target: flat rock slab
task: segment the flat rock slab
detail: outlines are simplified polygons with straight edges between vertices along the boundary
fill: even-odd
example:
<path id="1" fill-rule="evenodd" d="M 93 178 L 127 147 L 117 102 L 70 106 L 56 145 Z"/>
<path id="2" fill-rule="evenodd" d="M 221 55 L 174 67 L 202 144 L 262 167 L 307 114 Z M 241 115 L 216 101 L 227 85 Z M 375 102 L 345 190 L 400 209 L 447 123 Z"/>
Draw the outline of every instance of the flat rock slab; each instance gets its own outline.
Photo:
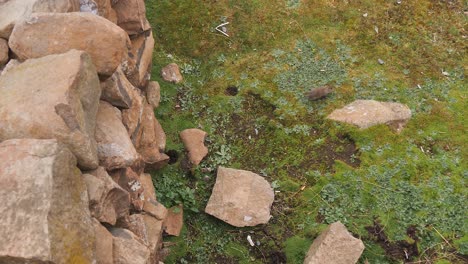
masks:
<path id="1" fill-rule="evenodd" d="M 9 69 L 0 76 L 0 140 L 19 138 L 34 138 L 45 139 L 56 138 L 61 142 L 67 145 L 76 157 L 81 168 L 88 169 L 94 169 L 98 167 L 97 149 L 94 137 L 96 124 L 96 118 L 101 91 L 98 77 L 90 56 L 82 51 L 72 50 L 66 53 L 28 60 Z"/>
<path id="2" fill-rule="evenodd" d="M 80 172 L 76 165 L 76 159 L 66 146 L 53 139 L 46 140 L 28 139 L 16 139 L 4 141 L 0 145 L 0 181 L 3 185 L 0 189 L 0 236 L 2 241 L 0 245 L 0 263 L 93 263 L 94 255 L 94 230 L 88 206 L 88 200 L 85 185 Z"/>
<path id="3" fill-rule="evenodd" d="M 9 42 L 10 49 L 22 60 L 41 57 L 52 54 L 62 53 L 72 49 L 83 50 L 90 54 L 99 74 L 103 76 L 111 76 L 122 61 L 127 55 L 129 40 L 125 32 L 115 24 L 102 17 L 88 13 L 72 12 L 74 13 L 47 13 L 33 14 L 28 18 L 16 24 L 10 37 Z"/>
<path id="4" fill-rule="evenodd" d="M 326 118 L 333 120 L 350 124 L 357 126 L 362 129 L 381 124 L 391 124 L 401 128 L 411 117 L 411 110 L 405 105 L 399 103 L 387 102 L 381 102 L 373 100 L 357 100 L 340 109 L 335 110 Z"/>
<path id="5" fill-rule="evenodd" d="M 180 205 L 179 206 L 175 206 L 167 210 L 169 212 L 168 213 L 163 223 L 163 228 L 165 233 L 172 236 L 179 236 L 183 226 L 183 207 L 184 206 Z"/>
<path id="6" fill-rule="evenodd" d="M 207 133 L 199 129 L 186 129 L 180 133 L 180 136 L 186 149 L 188 152 L 188 156 L 191 163 L 197 166 L 208 153 L 208 148 L 204 145 L 204 141 Z"/>
<path id="7" fill-rule="evenodd" d="M 304 264 L 352 264 L 357 263 L 365 247 L 361 240 L 353 237 L 347 230 L 343 224 L 339 222 L 336 222 L 332 224 L 315 239 L 309 250 L 305 259 Z"/>
<path id="8" fill-rule="evenodd" d="M 269 183 L 262 177 L 252 172 L 243 170 L 238 170 L 229 168 L 219 167 L 217 173 L 217 179 L 211 196 L 205 209 L 205 212 L 236 227 L 253 226 L 267 223 L 271 217 L 270 213 L 270 209 L 274 199 L 274 193 Z"/>

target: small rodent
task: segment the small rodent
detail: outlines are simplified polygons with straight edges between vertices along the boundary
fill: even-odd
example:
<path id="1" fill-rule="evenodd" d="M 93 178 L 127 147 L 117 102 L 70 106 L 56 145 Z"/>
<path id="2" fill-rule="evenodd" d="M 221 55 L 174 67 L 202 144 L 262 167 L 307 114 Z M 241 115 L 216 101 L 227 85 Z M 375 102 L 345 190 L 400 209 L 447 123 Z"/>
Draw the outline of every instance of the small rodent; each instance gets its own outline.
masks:
<path id="1" fill-rule="evenodd" d="M 307 96 L 309 100 L 316 100 L 321 99 L 325 97 L 332 92 L 333 92 L 333 88 L 332 87 L 328 85 L 326 85 L 316 88 L 313 89 L 306 93 L 306 97 Z"/>

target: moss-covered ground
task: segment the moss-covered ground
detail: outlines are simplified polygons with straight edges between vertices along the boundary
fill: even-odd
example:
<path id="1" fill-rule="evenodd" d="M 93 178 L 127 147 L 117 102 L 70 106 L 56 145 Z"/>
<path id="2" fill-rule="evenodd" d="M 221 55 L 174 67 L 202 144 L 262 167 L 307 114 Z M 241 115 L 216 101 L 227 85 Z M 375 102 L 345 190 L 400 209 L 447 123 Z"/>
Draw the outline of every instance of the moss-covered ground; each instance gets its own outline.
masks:
<path id="1" fill-rule="evenodd" d="M 161 83 L 162 102 L 155 112 L 167 135 L 167 149 L 179 154 L 178 161 L 153 174 L 159 201 L 168 206 L 184 203 L 185 225 L 181 237 L 164 239 L 172 251 L 164 263 L 301 263 L 310 244 L 328 224 L 340 220 L 357 237 L 363 239 L 366 248 L 359 263 L 467 263 L 468 248 L 467 157 L 467 84 L 464 78 L 467 64 L 466 25 L 468 3 L 463 0 L 424 0 L 412 1 L 380 0 L 336 1 L 277 0 L 147 0 L 147 12 L 156 40 L 152 77 Z M 235 228 L 203 213 L 214 182 L 218 165 L 250 170 L 262 175 L 275 187 L 276 195 L 271 220 L 267 225 L 250 228 Z M 372 99 L 406 103 L 414 115 L 400 135 L 383 124 L 364 130 L 324 119 L 328 113 L 356 99 Z M 208 131 L 209 154 L 198 167 L 189 170 L 184 161 L 185 153 L 177 133 L 193 126 Z M 160 69 L 172 61 L 181 66 L 184 82 L 177 85 L 161 81 Z M 327 84 L 334 86 L 335 92 L 325 100 L 309 101 L 304 97 L 306 91 Z M 215 31 L 215 26 L 227 21 L 227 37 Z M 251 248 L 245 238 L 250 234 L 257 245 Z"/>

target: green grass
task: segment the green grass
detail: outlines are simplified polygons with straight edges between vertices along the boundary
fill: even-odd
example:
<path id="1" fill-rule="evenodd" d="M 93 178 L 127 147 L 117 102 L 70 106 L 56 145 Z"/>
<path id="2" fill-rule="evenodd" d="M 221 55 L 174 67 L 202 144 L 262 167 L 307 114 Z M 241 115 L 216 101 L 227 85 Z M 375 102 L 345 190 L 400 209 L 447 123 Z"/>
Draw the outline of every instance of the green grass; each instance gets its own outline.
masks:
<path id="1" fill-rule="evenodd" d="M 407 259 L 400 254 L 391 254 L 387 247 L 416 247 L 418 252 L 409 256 L 411 261 L 430 261 L 434 263 L 463 263 L 468 253 L 467 232 L 468 227 L 467 188 L 468 167 L 466 107 L 467 86 L 464 76 L 467 65 L 465 32 L 466 18 L 462 11 L 468 6 L 460 1 L 403 1 L 400 6 L 393 1 L 261 1 L 221 1 L 146 0 L 148 18 L 152 25 L 157 44 L 153 59 L 152 78 L 161 83 L 162 103 L 155 113 L 167 133 L 167 149 L 178 150 L 183 156 L 183 146 L 178 135 L 182 129 L 198 127 L 208 132 L 209 154 L 199 166 L 190 171 L 183 168 L 181 161 L 153 173 L 158 199 L 167 206 L 183 203 L 185 208 L 185 229 L 181 238 L 170 238 L 175 244 L 165 263 L 233 263 L 301 263 L 310 244 L 328 224 L 340 220 L 356 236 L 361 238 L 366 246 L 360 263 L 401 263 Z M 219 165 L 250 170 L 265 176 L 277 190 L 270 223 L 264 226 L 249 228 L 235 228 L 203 213 L 216 177 L 215 170 Z M 401 134 L 396 134 L 386 126 L 382 125 L 363 130 L 326 120 L 327 113 L 356 99 L 368 99 L 403 102 L 411 108 L 413 117 Z M 184 76 L 184 83 L 177 85 L 166 83 L 159 76 L 160 68 L 171 62 L 179 63 Z M 325 84 L 335 85 L 335 92 L 324 101 L 309 102 L 303 96 L 309 89 Z M 386 246 L 379 242 L 368 230 L 378 224 L 388 238 Z M 229 39 L 215 32 L 214 27 L 227 20 Z M 228 86 L 236 86 L 240 92 L 235 96 L 228 96 L 225 91 Z M 250 233 L 260 246 L 250 247 L 245 239 Z M 380 65 L 378 59 L 384 60 L 386 64 Z"/>

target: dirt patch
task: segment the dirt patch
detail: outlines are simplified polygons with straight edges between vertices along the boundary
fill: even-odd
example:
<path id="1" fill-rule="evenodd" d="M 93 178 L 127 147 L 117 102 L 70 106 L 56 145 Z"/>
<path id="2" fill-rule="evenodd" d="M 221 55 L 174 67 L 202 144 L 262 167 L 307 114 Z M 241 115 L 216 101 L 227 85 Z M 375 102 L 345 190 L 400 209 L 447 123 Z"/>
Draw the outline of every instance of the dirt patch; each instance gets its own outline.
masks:
<path id="1" fill-rule="evenodd" d="M 415 241 L 414 243 L 410 243 L 404 240 L 396 241 L 390 241 L 385 233 L 383 226 L 375 219 L 373 226 L 366 227 L 371 239 L 381 246 L 385 251 L 387 256 L 391 257 L 392 259 L 404 261 L 405 263 L 410 262 L 413 258 L 419 255 L 417 244 L 418 240 L 416 227 L 410 226 L 407 230 L 407 235 Z"/>
<path id="2" fill-rule="evenodd" d="M 230 96 L 234 96 L 238 94 L 239 91 L 237 87 L 235 86 L 231 86 L 233 85 L 229 86 L 228 86 L 225 91 L 225 94 Z"/>

